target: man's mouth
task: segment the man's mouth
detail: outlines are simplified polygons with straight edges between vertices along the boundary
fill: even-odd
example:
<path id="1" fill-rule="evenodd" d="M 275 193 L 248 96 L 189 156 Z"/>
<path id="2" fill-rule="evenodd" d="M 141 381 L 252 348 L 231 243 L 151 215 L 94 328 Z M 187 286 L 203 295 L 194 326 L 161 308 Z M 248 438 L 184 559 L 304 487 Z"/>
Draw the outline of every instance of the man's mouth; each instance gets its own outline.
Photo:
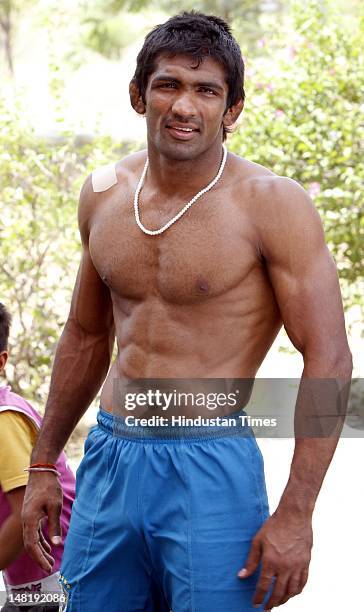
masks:
<path id="1" fill-rule="evenodd" d="M 199 132 L 199 129 L 193 126 L 185 126 L 173 124 L 167 124 L 166 127 L 173 136 L 178 139 L 182 139 L 185 140 L 190 138 L 194 133 Z"/>

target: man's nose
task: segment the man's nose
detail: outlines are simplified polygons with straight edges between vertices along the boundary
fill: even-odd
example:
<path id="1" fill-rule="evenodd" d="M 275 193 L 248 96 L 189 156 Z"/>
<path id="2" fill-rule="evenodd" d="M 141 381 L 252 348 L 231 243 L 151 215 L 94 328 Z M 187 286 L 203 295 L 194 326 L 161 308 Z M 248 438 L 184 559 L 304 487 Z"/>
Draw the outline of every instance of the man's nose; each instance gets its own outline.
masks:
<path id="1" fill-rule="evenodd" d="M 196 114 L 196 108 L 193 100 L 193 96 L 190 92 L 185 92 L 179 94 L 174 101 L 172 108 L 172 112 L 176 115 L 183 117 L 194 117 Z"/>

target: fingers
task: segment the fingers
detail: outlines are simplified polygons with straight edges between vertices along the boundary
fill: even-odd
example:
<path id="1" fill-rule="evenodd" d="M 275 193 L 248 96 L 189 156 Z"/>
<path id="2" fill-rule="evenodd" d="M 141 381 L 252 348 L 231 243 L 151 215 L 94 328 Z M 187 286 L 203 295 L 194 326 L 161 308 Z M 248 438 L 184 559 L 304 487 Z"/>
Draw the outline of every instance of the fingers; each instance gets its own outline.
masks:
<path id="1" fill-rule="evenodd" d="M 42 473 L 42 478 L 38 480 L 37 475 L 33 473 L 30 477 L 25 493 L 22 513 L 24 546 L 26 551 L 33 560 L 46 572 L 50 572 L 54 563 L 54 560 L 51 554 L 51 547 L 45 538 L 41 530 L 41 523 L 43 519 L 48 519 L 48 532 L 52 543 L 56 545 L 61 543 L 61 536 L 60 517 L 62 506 L 62 491 L 59 482 L 53 477 L 48 479 Z"/>
<path id="2" fill-rule="evenodd" d="M 60 518 L 62 507 L 62 503 L 58 501 L 54 501 L 51 503 L 49 503 L 47 508 L 48 512 L 48 520 L 49 536 L 52 544 L 56 545 L 60 545 L 62 541 L 61 535 L 61 531 Z"/>
<path id="3" fill-rule="evenodd" d="M 300 581 L 301 591 L 304 588 L 308 580 L 309 572 L 309 567 L 302 569 Z"/>
<path id="4" fill-rule="evenodd" d="M 269 600 L 265 605 L 265 610 L 269 610 L 272 608 L 282 605 L 288 601 L 288 600 L 302 592 L 308 578 L 308 570 L 306 569 L 301 571 L 299 571 L 291 575 L 287 574 L 277 579 L 272 593 Z"/>
<path id="5" fill-rule="evenodd" d="M 51 567 L 51 570 L 54 563 L 54 559 L 52 555 L 50 553 L 44 546 L 40 540 L 38 542 L 38 546 L 41 553 Z"/>
<path id="6" fill-rule="evenodd" d="M 300 574 L 291 577 L 286 597 L 282 600 L 281 604 L 285 603 L 291 598 L 301 593 L 308 580 L 308 569 L 303 569 Z"/>
<path id="7" fill-rule="evenodd" d="M 23 521 L 23 532 L 24 546 L 27 553 L 44 571 L 49 572 L 51 571 L 54 561 L 45 547 L 43 548 L 39 531 L 39 526 L 40 518 L 28 518 Z"/>
<path id="8" fill-rule="evenodd" d="M 287 590 L 290 583 L 290 574 L 288 572 L 281 574 L 277 577 L 271 594 L 267 602 L 264 607 L 265 610 L 270 610 L 275 607 L 280 605 L 285 601 L 283 601 L 287 596 Z"/>
<path id="9" fill-rule="evenodd" d="M 49 543 L 45 538 L 43 533 L 41 527 L 39 527 L 39 537 L 40 543 L 42 547 L 46 552 L 50 553 L 51 551 L 51 547 Z"/>
<path id="10" fill-rule="evenodd" d="M 268 566 L 263 564 L 262 569 L 255 592 L 253 598 L 253 606 L 258 607 L 262 604 L 267 595 L 272 583 L 274 576 L 274 572 L 272 568 Z"/>
<path id="11" fill-rule="evenodd" d="M 261 548 L 260 539 L 254 538 L 252 542 L 251 548 L 244 568 L 238 572 L 238 577 L 242 578 L 246 578 L 253 574 L 256 570 L 259 564 L 260 559 L 261 555 Z"/>

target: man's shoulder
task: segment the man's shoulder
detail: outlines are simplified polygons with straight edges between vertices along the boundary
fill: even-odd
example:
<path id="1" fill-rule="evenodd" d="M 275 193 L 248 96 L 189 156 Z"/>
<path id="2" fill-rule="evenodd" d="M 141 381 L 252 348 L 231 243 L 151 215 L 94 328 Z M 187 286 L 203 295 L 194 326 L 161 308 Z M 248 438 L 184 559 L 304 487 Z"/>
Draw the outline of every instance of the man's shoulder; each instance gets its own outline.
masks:
<path id="1" fill-rule="evenodd" d="M 320 216 L 310 197 L 303 187 L 296 181 L 288 177 L 276 176 L 258 179 L 254 188 L 254 224 L 259 238 L 260 252 L 268 260 L 274 255 L 284 258 L 291 257 L 293 252 L 300 251 L 303 247 L 306 251 L 318 248 L 322 244 L 323 228 Z"/>
<path id="2" fill-rule="evenodd" d="M 134 178 L 136 173 L 139 171 L 146 158 L 146 151 L 142 150 L 131 154 L 117 161 L 113 161 L 95 168 L 87 177 L 81 189 L 81 200 L 89 201 L 90 200 L 97 200 L 97 196 L 93 197 L 93 194 L 101 194 L 111 189 L 117 185 L 125 185 L 125 183 Z"/>
<path id="3" fill-rule="evenodd" d="M 88 187 L 92 187 L 93 193 L 100 193 L 108 190 L 118 184 L 125 184 L 125 182 L 135 178 L 136 173 L 141 172 L 141 166 L 145 163 L 146 155 L 146 151 L 145 150 L 132 153 L 120 160 L 103 165 L 94 169 L 88 178 L 90 183 Z"/>
<path id="4" fill-rule="evenodd" d="M 234 154 L 232 154 L 233 162 L 233 171 L 238 181 L 242 180 L 247 183 L 256 194 L 265 197 L 269 194 L 284 196 L 286 194 L 288 195 L 294 192 L 304 192 L 302 186 L 295 180 L 286 176 L 282 176 L 277 174 L 270 169 L 260 164 Z"/>
<path id="5" fill-rule="evenodd" d="M 244 178 L 244 180 L 252 180 L 270 176 L 272 177 L 277 176 L 273 171 L 259 163 L 250 160 L 232 152 L 230 152 L 229 155 L 231 161 L 232 171 L 237 177 Z"/>
<path id="6" fill-rule="evenodd" d="M 275 213 L 284 211 L 297 215 L 298 211 L 307 212 L 316 210 L 310 197 L 301 184 L 297 181 L 287 176 L 283 176 L 279 175 L 262 165 L 234 155 L 236 167 L 235 173 L 237 182 L 243 182 L 251 197 L 257 213 L 262 212 L 265 217 L 267 213 Z"/>
<path id="7" fill-rule="evenodd" d="M 264 252 L 267 245 L 271 248 L 275 248 L 282 242 L 286 244 L 289 237 L 298 237 L 304 232 L 309 232 L 313 235 L 322 233 L 322 223 L 318 212 L 309 195 L 299 182 L 289 177 L 276 174 L 263 166 L 242 158 L 237 157 L 236 168 L 237 184 L 241 187 L 243 182 L 244 188 L 239 191 L 239 197 L 243 193 L 246 200 L 242 204 L 249 212 L 249 217 L 255 229 L 261 252 Z M 292 245 L 294 240 L 289 240 Z"/>
<path id="8" fill-rule="evenodd" d="M 87 177 L 82 186 L 79 201 L 79 211 L 78 211 L 80 227 L 89 227 L 91 219 L 96 210 L 102 203 L 115 196 L 120 194 L 120 190 L 124 193 L 129 190 L 131 185 L 135 180 L 137 174 L 140 173 L 146 158 L 146 151 L 138 151 L 127 156 L 123 159 L 100 166 L 94 169 Z"/>
<path id="9" fill-rule="evenodd" d="M 309 195 L 299 182 L 289 177 L 275 175 L 271 177 L 261 177 L 261 179 L 256 181 L 255 189 L 257 208 L 258 212 L 263 219 L 269 219 L 271 225 L 280 230 L 283 226 L 290 227 L 292 232 L 294 227 L 298 228 L 303 225 L 317 224 L 320 218 L 317 210 Z"/>

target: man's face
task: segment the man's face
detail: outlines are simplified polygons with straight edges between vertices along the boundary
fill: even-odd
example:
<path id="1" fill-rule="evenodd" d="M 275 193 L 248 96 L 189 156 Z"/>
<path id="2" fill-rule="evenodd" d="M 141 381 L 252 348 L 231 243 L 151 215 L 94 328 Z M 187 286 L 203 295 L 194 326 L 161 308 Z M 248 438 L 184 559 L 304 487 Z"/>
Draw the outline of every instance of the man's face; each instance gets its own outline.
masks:
<path id="1" fill-rule="evenodd" d="M 150 75 L 145 95 L 146 105 L 146 118 L 149 144 L 155 147 L 157 151 L 171 159 L 186 160 L 195 158 L 208 149 L 218 139 L 221 143 L 222 125 L 228 93 L 228 88 L 223 67 L 216 61 L 205 57 L 198 68 L 193 68 L 197 62 L 188 56 L 178 55 L 172 58 L 162 55 L 157 58 L 154 72 Z"/>

